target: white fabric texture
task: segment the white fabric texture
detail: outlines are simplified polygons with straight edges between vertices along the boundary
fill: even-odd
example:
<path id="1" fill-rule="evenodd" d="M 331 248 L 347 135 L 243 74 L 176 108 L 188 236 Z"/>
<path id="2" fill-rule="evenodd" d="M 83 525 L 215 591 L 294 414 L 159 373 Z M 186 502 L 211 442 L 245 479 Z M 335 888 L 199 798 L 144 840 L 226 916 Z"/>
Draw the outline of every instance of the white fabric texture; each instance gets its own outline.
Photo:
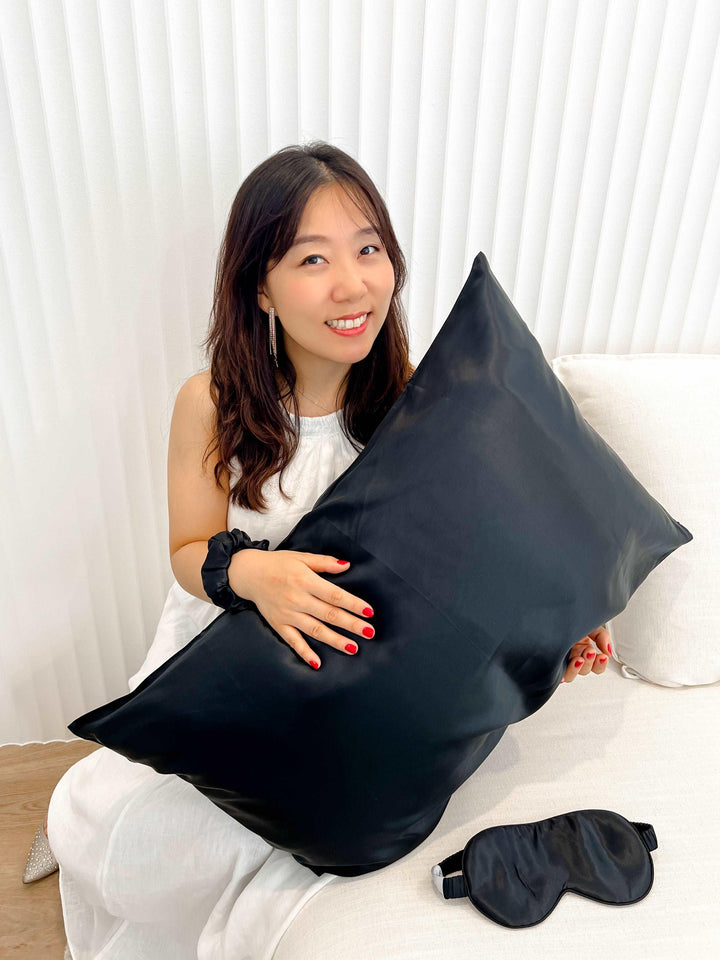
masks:
<path id="1" fill-rule="evenodd" d="M 693 540 L 683 545 L 658 565 L 632 596 L 626 608 L 608 623 L 613 639 L 613 655 L 621 663 L 624 677 L 671 687 L 710 684 L 720 680 L 720 645 L 717 641 L 720 616 L 720 510 L 720 355 L 684 354 L 583 354 L 556 357 L 550 365 L 577 405 L 582 417 L 612 448 L 641 483 L 671 515 L 691 531 Z"/>
<path id="2" fill-rule="evenodd" d="M 160 774 L 147 765 L 132 762 L 103 746 L 70 767 L 55 787 L 48 809 L 48 839 L 60 866 L 59 883 L 67 940 L 75 960 L 268 960 L 288 924 L 309 897 L 338 877 L 326 873 L 320 877 L 234 820 L 181 777 Z M 319 417 L 300 417 L 300 444 L 282 479 L 289 501 L 280 496 L 277 473 L 264 486 L 269 509 L 263 514 L 229 504 L 226 527 L 244 529 L 253 540 L 267 538 L 273 550 L 325 490 L 359 455 L 342 430 L 339 412 Z M 186 592 L 174 581 L 169 591 L 152 645 L 140 670 L 129 679 L 130 691 L 223 611 Z"/>

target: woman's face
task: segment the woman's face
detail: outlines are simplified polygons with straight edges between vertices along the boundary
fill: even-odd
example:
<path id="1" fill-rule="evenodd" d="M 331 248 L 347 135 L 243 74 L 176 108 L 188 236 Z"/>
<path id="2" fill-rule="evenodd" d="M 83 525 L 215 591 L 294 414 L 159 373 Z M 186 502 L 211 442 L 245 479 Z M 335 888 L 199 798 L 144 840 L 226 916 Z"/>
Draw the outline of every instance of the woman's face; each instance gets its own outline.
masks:
<path id="1" fill-rule="evenodd" d="M 315 190 L 306 205 L 293 245 L 278 264 L 267 273 L 264 286 L 258 294 L 258 305 L 267 313 L 272 305 L 279 323 L 276 336 L 282 336 L 285 349 L 302 381 L 309 384 L 343 376 L 350 365 L 366 357 L 387 316 L 395 284 L 394 270 L 382 241 L 369 222 L 337 184 Z M 326 325 L 326 321 L 369 312 L 364 328 L 354 336 L 342 335 Z M 301 242 L 305 235 L 318 235 L 324 238 Z"/>

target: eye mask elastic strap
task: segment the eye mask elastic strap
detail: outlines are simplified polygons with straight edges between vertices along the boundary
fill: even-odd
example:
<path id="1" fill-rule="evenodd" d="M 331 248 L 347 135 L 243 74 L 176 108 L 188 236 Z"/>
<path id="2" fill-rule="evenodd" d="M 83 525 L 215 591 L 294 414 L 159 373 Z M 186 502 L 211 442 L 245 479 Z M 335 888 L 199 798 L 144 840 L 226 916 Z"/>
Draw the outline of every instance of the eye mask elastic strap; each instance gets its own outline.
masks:
<path id="1" fill-rule="evenodd" d="M 448 877 L 444 874 L 460 871 L 462 867 L 462 857 L 464 850 L 460 850 L 432 867 L 431 874 L 434 886 L 445 899 L 459 898 L 468 896 L 468 892 L 462 872 L 459 876 Z"/>
<path id="2" fill-rule="evenodd" d="M 656 835 L 653 828 L 650 824 L 631 821 L 633 825 L 638 831 L 648 851 L 656 850 L 658 845 Z"/>
<path id="3" fill-rule="evenodd" d="M 432 867 L 431 874 L 434 886 L 445 899 L 459 898 L 469 896 L 463 872 L 458 876 L 445 876 L 449 873 L 454 873 L 462 870 L 463 848 Z M 647 823 L 631 821 L 649 852 L 657 849 L 658 843 L 653 827 Z"/>

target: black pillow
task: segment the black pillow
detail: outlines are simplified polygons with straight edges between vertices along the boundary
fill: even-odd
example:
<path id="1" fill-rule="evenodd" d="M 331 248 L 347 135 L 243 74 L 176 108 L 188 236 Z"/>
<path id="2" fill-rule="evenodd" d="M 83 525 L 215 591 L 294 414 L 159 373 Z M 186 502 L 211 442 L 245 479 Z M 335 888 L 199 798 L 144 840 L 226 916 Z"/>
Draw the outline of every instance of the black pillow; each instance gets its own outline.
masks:
<path id="1" fill-rule="evenodd" d="M 317 673 L 298 657 L 249 602 L 237 613 L 224 612 L 131 692 L 72 721 L 68 730 L 160 771 L 184 778 L 231 816 L 318 874 L 359 875 L 384 867 L 418 846 L 437 825 L 453 792 L 478 768 L 511 724 L 528 717 L 548 700 L 563 677 L 570 648 L 591 630 L 620 613 L 651 570 L 693 535 L 665 511 L 589 424 L 543 357 L 540 346 L 498 283 L 481 251 L 451 312 L 406 387 L 355 461 L 337 478 L 276 548 L 341 556 L 352 562 L 347 574 L 326 578 L 373 604 L 376 639 L 362 641 L 354 657 L 305 636 L 324 662 Z"/>

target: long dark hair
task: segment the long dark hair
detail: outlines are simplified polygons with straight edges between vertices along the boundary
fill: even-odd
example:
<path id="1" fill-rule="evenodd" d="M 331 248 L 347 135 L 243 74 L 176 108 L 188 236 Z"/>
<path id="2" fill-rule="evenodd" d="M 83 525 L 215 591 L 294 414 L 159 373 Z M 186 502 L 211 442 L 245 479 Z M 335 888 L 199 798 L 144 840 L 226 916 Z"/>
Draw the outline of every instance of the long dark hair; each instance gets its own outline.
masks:
<path id="1" fill-rule="evenodd" d="M 232 476 L 232 458 L 237 457 L 239 478 L 230 491 L 230 501 L 259 512 L 268 508 L 261 489 L 268 478 L 280 470 L 279 487 L 283 498 L 282 475 L 298 446 L 300 422 L 295 388 L 296 372 L 283 347 L 279 330 L 276 343 L 278 367 L 288 384 L 295 424 L 281 401 L 268 339 L 268 315 L 259 307 L 257 294 L 269 270 L 282 259 L 294 241 L 306 204 L 316 188 L 337 183 L 377 230 L 394 269 L 395 286 L 387 317 L 366 358 L 351 365 L 337 392 L 346 386 L 341 429 L 359 453 L 404 388 L 414 369 L 409 362 L 407 321 L 400 297 L 407 275 L 405 259 L 395 235 L 384 200 L 364 169 L 346 152 L 321 140 L 282 148 L 257 166 L 242 183 L 233 201 L 218 257 L 209 334 L 202 343 L 210 362 L 210 393 L 216 410 L 215 435 L 203 459 L 203 466 L 216 449 L 218 454 L 214 470 L 216 484 Z"/>

